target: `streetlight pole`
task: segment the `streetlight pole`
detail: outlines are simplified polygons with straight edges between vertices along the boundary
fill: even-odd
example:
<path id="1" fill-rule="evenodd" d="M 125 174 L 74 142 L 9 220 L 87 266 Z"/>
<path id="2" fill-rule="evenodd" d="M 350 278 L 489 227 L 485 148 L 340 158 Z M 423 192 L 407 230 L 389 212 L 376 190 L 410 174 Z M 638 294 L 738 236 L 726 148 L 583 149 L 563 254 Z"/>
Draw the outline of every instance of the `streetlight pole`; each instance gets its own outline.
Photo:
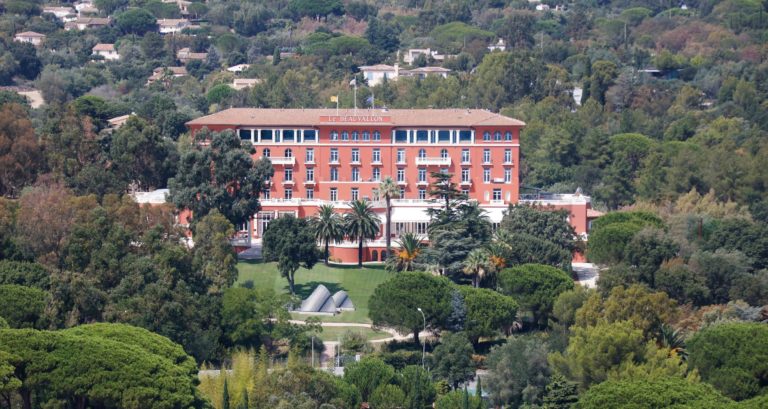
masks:
<path id="1" fill-rule="evenodd" d="M 423 349 L 422 354 L 422 369 L 426 368 L 425 367 L 425 355 L 426 345 L 425 340 L 421 340 Z M 423 324 L 424 332 L 426 332 L 426 322 L 425 315 L 422 309 L 420 307 L 416 309 L 421 313 L 423 320 Z"/>

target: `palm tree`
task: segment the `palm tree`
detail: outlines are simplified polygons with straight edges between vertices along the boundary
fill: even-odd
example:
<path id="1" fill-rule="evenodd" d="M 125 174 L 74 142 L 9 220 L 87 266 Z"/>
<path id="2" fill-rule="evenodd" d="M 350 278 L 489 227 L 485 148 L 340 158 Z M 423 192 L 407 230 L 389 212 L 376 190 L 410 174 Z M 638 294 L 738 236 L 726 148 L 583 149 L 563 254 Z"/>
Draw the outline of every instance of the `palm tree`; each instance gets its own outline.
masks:
<path id="1" fill-rule="evenodd" d="M 396 198 L 400 196 L 400 189 L 391 177 L 387 176 L 382 181 L 379 186 L 380 195 L 383 195 L 386 203 L 386 222 L 385 226 L 386 244 L 386 253 L 388 258 L 391 254 L 391 199 Z"/>
<path id="2" fill-rule="evenodd" d="M 493 272 L 494 267 L 488 252 L 484 249 L 476 248 L 470 252 L 464 262 L 463 272 L 468 275 L 472 276 L 472 282 L 474 287 L 477 288 L 484 277 L 489 273 Z"/>
<path id="3" fill-rule="evenodd" d="M 351 211 L 344 215 L 345 227 L 346 235 L 352 240 L 358 240 L 358 267 L 362 267 L 363 253 L 363 243 L 365 239 L 374 239 L 380 230 L 379 226 L 381 222 L 379 217 L 374 211 L 372 206 L 369 202 L 362 200 L 355 200 L 349 204 Z"/>
<path id="4" fill-rule="evenodd" d="M 338 242 L 342 240 L 344 236 L 344 225 L 342 217 L 334 211 L 334 207 L 328 203 L 320 206 L 317 214 L 313 217 L 312 222 L 315 238 L 324 243 L 325 265 L 327 266 L 329 262 L 329 244 L 331 241 Z"/>
<path id="5" fill-rule="evenodd" d="M 387 259 L 387 269 L 395 271 L 412 271 L 414 268 L 414 261 L 420 252 L 423 244 L 420 237 L 413 233 L 409 232 L 402 235 L 396 243 L 399 245 L 400 249 L 395 257 L 391 257 Z"/>

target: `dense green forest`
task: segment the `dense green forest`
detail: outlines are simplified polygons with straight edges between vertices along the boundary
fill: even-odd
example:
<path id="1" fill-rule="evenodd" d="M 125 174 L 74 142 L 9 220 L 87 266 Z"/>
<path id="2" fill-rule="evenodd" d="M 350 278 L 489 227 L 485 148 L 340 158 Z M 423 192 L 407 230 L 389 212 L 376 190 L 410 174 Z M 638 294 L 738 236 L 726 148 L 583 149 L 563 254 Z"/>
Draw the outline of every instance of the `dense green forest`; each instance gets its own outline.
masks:
<path id="1" fill-rule="evenodd" d="M 0 408 L 355 408 L 368 401 L 375 408 L 476 408 L 494 406 L 537 408 L 656 408 L 677 405 L 696 408 L 761 408 L 768 404 L 768 92 L 768 2 L 755 0 L 687 1 L 330 0 L 194 1 L 94 0 L 92 16 L 112 18 L 107 26 L 69 30 L 37 0 L 9 0 L 0 4 L 0 382 Z M 259 206 L 254 196 L 242 207 L 233 197 L 202 205 L 193 200 L 200 189 L 225 189 L 229 180 L 240 180 L 244 198 L 273 172 L 268 163 L 253 160 L 232 134 L 215 134 L 211 147 L 200 147 L 187 133 L 185 121 L 229 107 L 312 108 L 354 104 L 350 80 L 358 78 L 357 105 L 396 108 L 484 108 L 523 120 L 521 185 L 558 193 L 580 190 L 592 197 L 593 206 L 610 212 L 595 221 L 588 243 L 576 242 L 562 214 L 512 206 L 495 233 L 478 208 L 457 198 L 432 216 L 427 246 L 414 237 L 400 237 L 400 251 L 386 262 L 390 277 L 372 292 L 367 320 L 417 338 L 376 348 L 350 333 L 341 340 L 346 351 L 367 356 L 347 366 L 343 377 L 334 377 L 307 364 L 319 322 L 294 323 L 285 306 L 291 302 L 295 276 L 324 258 L 312 245 L 341 235 L 318 228 L 322 220 L 280 222 L 296 241 L 270 241 L 268 256 L 288 280 L 285 293 L 238 281 L 238 261 L 228 241 L 238 223 Z M 369 88 L 358 67 L 378 63 L 407 65 L 403 59 L 411 48 L 431 48 L 446 58 L 416 57 L 411 67 L 440 65 L 452 71 L 447 77 L 405 77 Z M 573 284 L 570 254 L 578 248 L 602 268 L 596 290 Z M 127 192 L 171 187 L 174 205 L 139 207 Z M 194 208 L 193 249 L 175 219 L 180 207 Z M 191 26 L 174 35 L 157 33 L 158 19 L 189 18 Z M 158 80 L 147 84 L 155 69 L 185 65 L 188 75 L 176 78 L 161 70 Z M 30 30 L 47 36 L 39 46 L 13 40 L 15 35 Z M 225 156 L 241 166 L 218 173 L 215 187 L 209 171 Z M 94 45 L 115 44 L 119 61 L 92 54 Z M 200 368 L 232 368 L 229 375 L 197 378 Z M 45 103 L 38 107 L 17 93 L 38 89 Z M 178 52 L 185 48 L 206 56 L 181 63 Z M 477 368 L 487 370 L 480 385 L 465 387 Z M 120 129 L 110 129 L 109 118 L 133 114 Z M 234 78 L 259 79 L 252 87 L 235 90 Z M 439 337 L 419 340 L 422 325 Z M 350 219 L 330 221 L 349 232 Z M 434 183 L 435 197 L 452 194 Z M 501 38 L 507 50 L 489 51 Z M 240 74 L 226 68 L 248 63 Z M 419 341 L 429 343 L 425 362 Z"/>

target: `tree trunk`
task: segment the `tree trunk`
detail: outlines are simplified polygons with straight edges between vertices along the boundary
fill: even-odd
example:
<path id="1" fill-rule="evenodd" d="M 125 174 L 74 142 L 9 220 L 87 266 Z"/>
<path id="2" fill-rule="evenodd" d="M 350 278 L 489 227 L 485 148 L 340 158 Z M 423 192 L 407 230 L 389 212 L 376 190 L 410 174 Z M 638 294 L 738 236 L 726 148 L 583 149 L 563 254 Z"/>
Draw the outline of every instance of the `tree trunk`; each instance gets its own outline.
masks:
<path id="1" fill-rule="evenodd" d="M 385 227 L 386 241 L 386 253 L 388 259 L 391 255 L 391 209 L 390 198 L 388 194 L 386 197 L 386 205 L 387 219 Z"/>
<path id="2" fill-rule="evenodd" d="M 295 295 L 294 282 L 294 277 L 293 273 L 289 273 L 287 276 L 288 281 L 289 285 L 289 288 L 291 295 Z"/>
<path id="3" fill-rule="evenodd" d="M 23 409 L 32 409 L 31 398 L 31 392 L 29 389 L 25 388 L 21 388 L 19 391 L 20 394 L 22 399 L 22 405 Z"/>
<path id="4" fill-rule="evenodd" d="M 328 266 L 329 264 L 329 239 L 326 239 L 325 242 L 325 265 Z"/>
<path id="5" fill-rule="evenodd" d="M 418 345 L 420 344 L 419 335 L 420 329 L 414 329 L 413 332 L 414 338 L 414 342 Z"/>
<path id="6" fill-rule="evenodd" d="M 359 240 L 358 253 L 358 267 L 361 268 L 362 268 L 363 255 L 363 242 L 364 238 L 361 236 Z"/>

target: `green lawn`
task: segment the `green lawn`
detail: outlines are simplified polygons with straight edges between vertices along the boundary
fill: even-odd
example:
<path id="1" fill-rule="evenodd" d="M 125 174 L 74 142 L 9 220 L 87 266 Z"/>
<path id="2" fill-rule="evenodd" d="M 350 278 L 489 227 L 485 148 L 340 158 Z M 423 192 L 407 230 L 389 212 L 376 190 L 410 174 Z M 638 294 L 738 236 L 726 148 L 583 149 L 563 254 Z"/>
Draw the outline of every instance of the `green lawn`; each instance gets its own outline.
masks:
<path id="1" fill-rule="evenodd" d="M 344 312 L 335 316 L 321 316 L 321 321 L 327 322 L 370 323 L 368 316 L 368 301 L 376 287 L 390 277 L 391 273 L 386 272 L 381 265 L 367 266 L 361 269 L 354 266 L 334 266 L 328 267 L 320 263 L 310 270 L 300 269 L 296 274 L 296 293 L 303 299 L 307 297 L 318 284 L 324 284 L 332 294 L 340 290 L 346 290 L 357 310 Z M 238 265 L 239 274 L 238 283 L 253 281 L 255 288 L 272 288 L 279 292 L 288 292 L 288 284 L 286 279 L 280 276 L 275 263 L 266 263 L 246 261 L 241 261 Z M 305 319 L 308 315 L 302 314 L 295 314 L 294 319 Z"/>
<path id="2" fill-rule="evenodd" d="M 382 331 L 376 331 L 370 328 L 356 327 L 324 327 L 322 332 L 315 335 L 323 341 L 335 341 L 340 340 L 347 331 L 350 331 L 358 334 L 362 334 L 368 341 L 393 337 L 390 333 Z"/>

